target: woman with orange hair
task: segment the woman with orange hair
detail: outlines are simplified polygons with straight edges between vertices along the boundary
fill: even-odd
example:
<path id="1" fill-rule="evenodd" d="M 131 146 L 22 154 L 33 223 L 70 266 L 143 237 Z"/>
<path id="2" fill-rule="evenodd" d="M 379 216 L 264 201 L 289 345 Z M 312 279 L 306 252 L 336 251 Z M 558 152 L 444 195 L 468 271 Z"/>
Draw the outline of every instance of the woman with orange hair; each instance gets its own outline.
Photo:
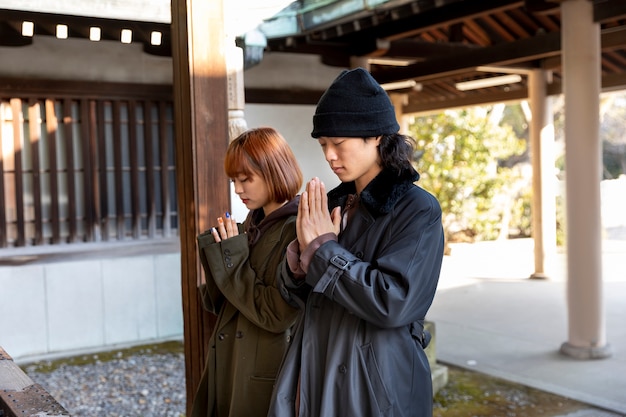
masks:
<path id="1" fill-rule="evenodd" d="M 274 382 L 281 360 L 290 340 L 290 331 L 299 311 L 284 300 L 275 283 L 287 244 L 296 238 L 296 217 L 299 198 L 297 194 L 302 184 L 302 174 L 294 154 L 282 136 L 274 129 L 265 127 L 246 131 L 230 143 L 225 158 L 225 171 L 234 183 L 234 191 L 250 211 L 242 225 L 227 213 L 217 220 L 216 226 L 198 236 L 200 256 L 205 274 L 205 281 L 199 288 L 204 307 L 218 316 L 214 331 L 210 339 L 208 358 L 193 404 L 191 417 L 266 416 Z"/>

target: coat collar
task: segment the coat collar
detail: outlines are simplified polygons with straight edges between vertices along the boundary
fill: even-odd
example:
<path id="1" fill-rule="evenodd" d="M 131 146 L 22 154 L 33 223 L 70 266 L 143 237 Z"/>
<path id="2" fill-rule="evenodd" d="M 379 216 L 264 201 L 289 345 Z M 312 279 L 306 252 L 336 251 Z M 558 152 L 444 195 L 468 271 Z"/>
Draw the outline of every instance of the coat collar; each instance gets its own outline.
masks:
<path id="1" fill-rule="evenodd" d="M 375 217 L 389 213 L 398 200 L 413 186 L 413 183 L 419 179 L 419 174 L 413 169 L 403 170 L 398 174 L 384 168 L 365 188 L 360 195 L 360 204 L 364 205 Z M 342 183 L 328 193 L 329 209 L 339 206 L 343 206 L 347 199 L 348 195 L 356 193 L 355 182 L 349 182 L 347 183 Z"/>
<path id="2" fill-rule="evenodd" d="M 278 222 L 287 217 L 296 216 L 297 213 L 300 196 L 298 195 L 291 200 L 265 217 L 263 209 L 257 209 L 250 211 L 244 223 L 244 229 L 248 237 L 250 246 L 253 246 L 264 232 Z"/>

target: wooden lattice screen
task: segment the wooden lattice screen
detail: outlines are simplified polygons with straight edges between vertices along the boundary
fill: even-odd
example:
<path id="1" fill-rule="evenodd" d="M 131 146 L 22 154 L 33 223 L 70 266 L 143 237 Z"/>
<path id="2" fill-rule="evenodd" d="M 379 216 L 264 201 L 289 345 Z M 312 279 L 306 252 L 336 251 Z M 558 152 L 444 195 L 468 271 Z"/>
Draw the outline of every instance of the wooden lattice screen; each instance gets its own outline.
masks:
<path id="1" fill-rule="evenodd" d="M 47 91 L 43 83 L 33 90 L 18 86 L 5 92 L 0 86 L 0 247 L 20 247 L 85 242 L 120 241 L 169 237 L 177 234 L 177 216 L 174 143 L 173 108 L 169 90 L 157 87 L 117 84 L 92 86 L 100 92 L 89 94 L 90 85 L 82 85 L 80 91 L 74 86 L 67 91 Z M 109 91 L 108 98 L 101 90 Z"/>

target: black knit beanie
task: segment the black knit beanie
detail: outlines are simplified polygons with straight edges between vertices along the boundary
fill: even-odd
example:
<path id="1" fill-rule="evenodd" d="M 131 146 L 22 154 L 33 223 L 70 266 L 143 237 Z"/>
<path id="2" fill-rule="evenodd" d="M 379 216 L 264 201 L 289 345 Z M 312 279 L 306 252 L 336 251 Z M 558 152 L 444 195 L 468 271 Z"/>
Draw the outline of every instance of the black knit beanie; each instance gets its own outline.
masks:
<path id="1" fill-rule="evenodd" d="M 372 137 L 387 134 L 397 133 L 400 128 L 397 122 L 394 108 L 386 92 L 364 68 L 357 68 L 352 70 L 344 70 L 333 82 L 319 100 L 313 119 L 313 130 L 311 134 L 313 138 L 326 137 Z"/>

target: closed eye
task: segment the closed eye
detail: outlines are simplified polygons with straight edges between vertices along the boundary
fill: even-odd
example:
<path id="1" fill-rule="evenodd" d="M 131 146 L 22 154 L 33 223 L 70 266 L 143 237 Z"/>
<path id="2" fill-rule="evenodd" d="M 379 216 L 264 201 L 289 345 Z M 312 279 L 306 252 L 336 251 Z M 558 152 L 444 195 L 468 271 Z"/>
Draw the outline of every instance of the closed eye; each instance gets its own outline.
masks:
<path id="1" fill-rule="evenodd" d="M 345 139 L 341 139 L 337 140 L 331 140 L 329 141 L 331 145 L 335 146 L 339 146 L 345 142 Z M 319 142 L 322 148 L 323 149 L 324 149 L 328 146 L 328 142 L 319 140 Z"/>

